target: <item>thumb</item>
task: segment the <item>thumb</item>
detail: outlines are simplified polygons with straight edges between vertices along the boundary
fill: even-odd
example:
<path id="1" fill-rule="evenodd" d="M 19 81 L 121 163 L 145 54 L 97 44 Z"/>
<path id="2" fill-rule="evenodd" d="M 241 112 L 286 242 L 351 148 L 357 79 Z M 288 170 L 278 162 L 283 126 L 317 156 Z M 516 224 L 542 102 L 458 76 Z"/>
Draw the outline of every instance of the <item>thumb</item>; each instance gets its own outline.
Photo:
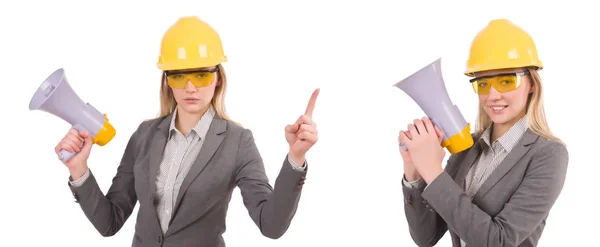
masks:
<path id="1" fill-rule="evenodd" d="M 300 125 L 298 124 L 294 124 L 292 125 L 288 125 L 285 127 L 285 131 L 288 133 L 294 133 L 298 131 Z"/>
<path id="2" fill-rule="evenodd" d="M 436 133 L 438 137 L 439 142 L 441 143 L 444 137 L 444 133 L 436 126 L 434 126 Z"/>
<path id="3" fill-rule="evenodd" d="M 80 136 L 84 138 L 84 144 L 82 150 L 82 151 L 89 152 L 93 144 L 92 139 L 92 138 L 89 132 L 85 131 L 80 133 Z"/>

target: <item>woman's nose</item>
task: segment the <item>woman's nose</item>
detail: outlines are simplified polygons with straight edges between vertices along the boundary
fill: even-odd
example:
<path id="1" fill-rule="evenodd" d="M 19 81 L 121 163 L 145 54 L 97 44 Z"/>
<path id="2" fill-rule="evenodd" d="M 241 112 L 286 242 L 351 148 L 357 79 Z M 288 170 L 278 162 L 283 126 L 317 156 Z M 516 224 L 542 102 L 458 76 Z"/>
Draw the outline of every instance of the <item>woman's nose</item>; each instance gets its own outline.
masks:
<path id="1" fill-rule="evenodd" d="M 188 81 L 185 88 L 186 92 L 192 93 L 196 91 L 197 88 L 195 87 L 191 81 Z"/>
<path id="2" fill-rule="evenodd" d="M 488 94 L 488 99 L 493 100 L 495 100 L 501 98 L 501 93 L 496 90 L 494 86 L 493 85 L 490 89 L 489 96 Z"/>

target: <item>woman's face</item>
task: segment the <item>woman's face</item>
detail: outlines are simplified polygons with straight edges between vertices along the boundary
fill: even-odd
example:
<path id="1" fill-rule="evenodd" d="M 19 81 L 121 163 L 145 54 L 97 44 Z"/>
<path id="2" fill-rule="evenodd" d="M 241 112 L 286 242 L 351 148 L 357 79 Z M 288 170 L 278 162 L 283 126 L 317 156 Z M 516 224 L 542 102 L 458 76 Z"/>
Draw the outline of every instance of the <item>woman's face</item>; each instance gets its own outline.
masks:
<path id="1" fill-rule="evenodd" d="M 478 85 L 489 87 L 489 93 L 485 94 L 479 94 L 479 104 L 495 124 L 512 124 L 525 115 L 528 98 L 528 96 L 533 90 L 530 76 L 526 74 L 521 76 L 508 76 L 490 77 L 479 80 Z M 476 78 L 505 74 L 523 72 L 528 70 L 521 68 L 514 69 L 509 69 L 493 70 L 481 72 L 475 74 Z M 505 85 L 510 85 L 511 81 L 519 86 L 515 89 L 508 91 L 505 89 L 511 87 Z M 497 87 L 501 87 L 500 88 L 500 93 Z M 497 86 L 494 86 L 495 82 Z"/>
<path id="2" fill-rule="evenodd" d="M 178 71 L 178 74 L 168 74 L 167 80 L 171 88 L 179 109 L 192 114 L 202 113 L 207 110 L 213 98 L 218 81 L 218 74 L 214 66 L 192 70 Z"/>

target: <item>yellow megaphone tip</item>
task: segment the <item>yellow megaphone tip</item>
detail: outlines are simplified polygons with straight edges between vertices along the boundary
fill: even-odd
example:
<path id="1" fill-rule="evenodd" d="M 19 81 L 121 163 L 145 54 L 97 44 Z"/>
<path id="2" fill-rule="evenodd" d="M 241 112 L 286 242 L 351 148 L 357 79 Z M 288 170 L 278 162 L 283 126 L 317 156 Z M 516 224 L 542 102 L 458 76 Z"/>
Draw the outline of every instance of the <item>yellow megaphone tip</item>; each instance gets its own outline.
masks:
<path id="1" fill-rule="evenodd" d="M 468 149 L 473 146 L 474 142 L 472 135 L 471 137 L 470 128 L 470 124 L 466 124 L 468 125 L 460 132 L 454 135 L 442 142 L 442 147 L 447 148 L 447 149 L 451 154 L 455 154 L 463 151 Z"/>
<path id="2" fill-rule="evenodd" d="M 109 122 L 106 116 L 105 115 L 105 119 L 103 127 L 102 127 L 93 139 L 92 142 L 100 146 L 103 146 L 111 141 L 116 134 L 116 130 L 115 129 Z"/>

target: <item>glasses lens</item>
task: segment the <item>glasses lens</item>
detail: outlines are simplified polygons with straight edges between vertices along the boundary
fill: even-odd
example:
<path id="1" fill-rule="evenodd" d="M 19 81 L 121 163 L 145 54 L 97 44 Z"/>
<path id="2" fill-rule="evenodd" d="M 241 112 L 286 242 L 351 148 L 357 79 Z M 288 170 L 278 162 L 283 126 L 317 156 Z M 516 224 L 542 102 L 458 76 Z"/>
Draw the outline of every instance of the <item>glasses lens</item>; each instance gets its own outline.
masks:
<path id="1" fill-rule="evenodd" d="M 196 71 L 176 73 L 167 75 L 168 84 L 173 88 L 185 88 L 190 81 L 197 88 L 209 86 L 211 84 L 212 84 L 215 78 L 215 74 L 216 70 L 211 71 Z"/>
<path id="2" fill-rule="evenodd" d="M 492 85 L 498 92 L 503 93 L 511 91 L 516 89 L 520 86 L 522 78 L 522 74 L 513 73 L 515 74 L 507 74 L 478 78 L 471 80 L 472 85 L 475 93 L 482 95 L 489 94 Z"/>

